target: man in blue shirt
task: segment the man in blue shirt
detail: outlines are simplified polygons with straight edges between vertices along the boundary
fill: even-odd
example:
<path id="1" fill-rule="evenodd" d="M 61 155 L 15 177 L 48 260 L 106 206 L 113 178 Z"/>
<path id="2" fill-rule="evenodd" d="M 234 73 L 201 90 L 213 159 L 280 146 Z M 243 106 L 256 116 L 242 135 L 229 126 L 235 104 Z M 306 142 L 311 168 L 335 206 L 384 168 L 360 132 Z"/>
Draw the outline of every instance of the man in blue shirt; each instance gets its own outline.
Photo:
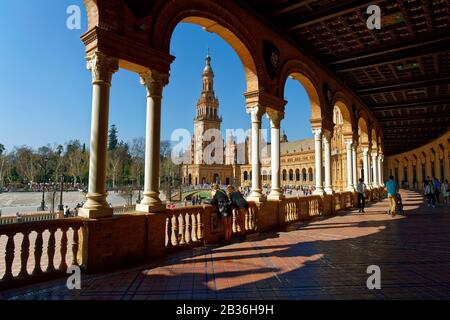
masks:
<path id="1" fill-rule="evenodd" d="M 390 207 L 389 212 L 393 215 L 395 215 L 396 207 L 396 198 L 399 188 L 398 184 L 394 181 L 394 177 L 391 175 L 388 180 L 385 184 L 387 190 Z"/>
<path id="2" fill-rule="evenodd" d="M 439 202 L 439 197 L 441 188 L 441 184 L 439 180 L 434 176 L 433 175 L 432 181 L 435 191 L 435 196 L 436 204 L 440 203 Z"/>

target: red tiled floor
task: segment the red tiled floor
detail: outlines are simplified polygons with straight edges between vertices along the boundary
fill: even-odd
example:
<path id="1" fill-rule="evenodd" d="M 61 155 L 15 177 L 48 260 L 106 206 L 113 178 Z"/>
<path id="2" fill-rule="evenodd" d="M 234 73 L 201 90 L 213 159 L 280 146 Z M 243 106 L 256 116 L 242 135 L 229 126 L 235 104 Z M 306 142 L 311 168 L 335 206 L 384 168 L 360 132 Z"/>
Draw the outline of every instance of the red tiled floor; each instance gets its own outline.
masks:
<path id="1" fill-rule="evenodd" d="M 330 218 L 292 225 L 283 231 L 248 236 L 246 241 L 223 246 L 197 248 L 169 256 L 162 263 L 107 274 L 84 276 L 81 291 L 70 291 L 65 288 L 65 279 L 0 293 L 0 298 L 9 299 L 233 299 L 450 299 L 450 207 L 442 205 L 436 209 L 429 209 L 424 206 L 420 194 L 404 190 L 403 195 L 407 216 L 397 216 L 393 218 L 385 214 L 386 202 L 376 203 L 369 207 L 364 215 L 354 212 L 346 212 Z M 367 270 L 369 265 L 378 265 L 381 269 L 381 290 L 370 291 L 366 288 Z"/>

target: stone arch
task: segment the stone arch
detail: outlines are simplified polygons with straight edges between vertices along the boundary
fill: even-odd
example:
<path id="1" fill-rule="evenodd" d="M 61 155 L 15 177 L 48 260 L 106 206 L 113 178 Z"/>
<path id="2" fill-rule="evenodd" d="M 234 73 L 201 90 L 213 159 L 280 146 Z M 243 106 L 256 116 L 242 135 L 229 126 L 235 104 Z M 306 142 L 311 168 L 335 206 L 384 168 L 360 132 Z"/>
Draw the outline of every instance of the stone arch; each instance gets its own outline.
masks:
<path id="1" fill-rule="evenodd" d="M 312 116 L 311 122 L 315 123 L 321 123 L 323 116 L 322 106 L 326 105 L 324 99 L 320 93 L 321 91 L 320 79 L 312 69 L 302 62 L 298 60 L 289 60 L 282 67 L 278 84 L 278 94 L 280 97 L 284 97 L 284 91 L 287 79 L 290 77 L 298 81 L 305 89 L 309 97 Z"/>
<path id="2" fill-rule="evenodd" d="M 243 65 L 246 78 L 247 88 L 247 92 L 257 91 L 261 85 L 259 81 L 267 79 L 266 78 L 262 61 L 258 61 L 256 52 L 251 50 L 257 50 L 259 46 L 245 27 L 240 20 L 217 2 L 195 0 L 189 1 L 173 0 L 164 2 L 154 15 L 157 18 L 153 24 L 151 40 L 152 46 L 164 52 L 170 52 L 170 44 L 173 32 L 177 25 L 181 22 L 192 23 L 201 26 L 208 32 L 213 32 L 218 35 L 232 47 L 239 57 Z"/>
<path id="3" fill-rule="evenodd" d="M 342 116 L 343 120 L 343 128 L 342 133 L 345 135 L 351 136 L 356 130 L 355 129 L 354 120 L 352 116 L 351 107 L 351 105 L 344 94 L 340 92 L 338 92 L 334 95 L 332 104 L 333 108 L 338 108 Z"/>
<path id="4" fill-rule="evenodd" d="M 369 130 L 369 126 L 367 118 L 364 113 L 362 113 L 359 118 L 358 121 L 358 131 L 360 142 L 360 144 L 363 144 L 368 145 L 370 141 L 369 140 L 369 134 L 370 134 Z"/>
<path id="5" fill-rule="evenodd" d="M 374 150 L 378 150 L 378 136 L 377 132 L 375 128 L 372 128 L 371 133 L 371 141 L 372 149 Z"/>

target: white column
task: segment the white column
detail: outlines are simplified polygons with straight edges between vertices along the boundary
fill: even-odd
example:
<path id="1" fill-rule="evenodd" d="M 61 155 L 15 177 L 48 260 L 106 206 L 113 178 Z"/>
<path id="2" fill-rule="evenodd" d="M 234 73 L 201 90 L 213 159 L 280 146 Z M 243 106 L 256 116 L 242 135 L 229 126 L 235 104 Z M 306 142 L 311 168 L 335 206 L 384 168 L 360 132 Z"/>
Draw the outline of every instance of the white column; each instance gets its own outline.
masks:
<path id="1" fill-rule="evenodd" d="M 324 194 L 322 179 L 322 130 L 323 129 L 319 128 L 313 130 L 315 142 L 315 172 L 316 188 L 313 194 L 322 195 Z"/>
<path id="2" fill-rule="evenodd" d="M 378 163 L 378 156 L 375 152 L 373 155 L 372 153 L 372 160 L 373 178 L 372 176 L 373 182 L 373 186 L 374 188 L 378 188 L 379 187 L 378 180 L 378 167 L 377 169 Z"/>
<path id="3" fill-rule="evenodd" d="M 161 105 L 163 88 L 168 82 L 168 75 L 154 70 L 150 70 L 141 74 L 141 83 L 146 88 L 147 96 L 146 132 L 145 165 L 145 177 L 143 197 L 141 203 L 136 206 L 136 211 L 151 213 L 165 210 L 165 204 L 160 200 L 159 195 L 160 144 L 161 112 Z"/>
<path id="4" fill-rule="evenodd" d="M 356 187 L 358 183 L 358 178 L 357 159 L 357 148 L 356 143 L 354 143 L 352 149 L 352 158 L 353 182 L 353 186 L 356 190 Z"/>
<path id="5" fill-rule="evenodd" d="M 110 89 L 112 76 L 118 69 L 118 60 L 97 51 L 87 58 L 87 67 L 92 73 L 92 83 L 93 87 L 92 102 L 90 149 L 89 178 L 89 182 L 87 200 L 83 207 L 77 212 L 80 216 L 88 218 L 101 218 L 113 216 L 113 211 L 106 200 L 107 196 L 106 185 L 107 159 L 108 125 L 109 109 Z"/>
<path id="6" fill-rule="evenodd" d="M 325 192 L 328 194 L 333 194 L 332 182 L 331 171 L 331 133 L 327 131 L 324 131 L 323 139 L 324 147 L 324 158 L 325 174 Z"/>
<path id="7" fill-rule="evenodd" d="M 378 185 L 381 186 L 379 187 L 384 186 L 383 171 L 383 156 L 381 153 L 378 158 Z"/>
<path id="8" fill-rule="evenodd" d="M 271 181 L 272 185 L 270 194 L 269 194 L 268 198 L 272 200 L 279 200 L 283 198 L 283 194 L 280 188 L 280 123 L 283 118 L 284 114 L 280 112 L 274 111 L 268 111 L 268 117 L 270 121 L 271 127 L 271 157 L 272 177 Z"/>
<path id="9" fill-rule="evenodd" d="M 354 191 L 354 187 L 353 168 L 353 157 L 352 153 L 353 141 L 350 139 L 346 140 L 345 140 L 347 155 L 346 154 L 347 160 L 347 190 L 350 191 Z"/>
<path id="10" fill-rule="evenodd" d="M 251 133 L 252 145 L 252 189 L 248 200 L 259 202 L 265 200 L 262 194 L 261 183 L 260 142 L 260 136 L 261 122 L 264 111 L 262 107 L 258 106 L 250 107 L 247 110 L 251 117 L 252 127 Z"/>
<path id="11" fill-rule="evenodd" d="M 368 148 L 363 148 L 363 159 L 364 177 L 364 182 L 368 187 L 369 185 L 369 161 Z"/>

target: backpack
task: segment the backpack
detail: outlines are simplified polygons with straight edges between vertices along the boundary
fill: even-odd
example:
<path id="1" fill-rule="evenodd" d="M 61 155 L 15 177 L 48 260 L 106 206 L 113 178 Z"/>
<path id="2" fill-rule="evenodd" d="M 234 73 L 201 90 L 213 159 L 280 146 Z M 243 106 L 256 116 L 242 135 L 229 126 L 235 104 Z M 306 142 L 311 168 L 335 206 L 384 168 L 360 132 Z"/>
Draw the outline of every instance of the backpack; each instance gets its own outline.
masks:
<path id="1" fill-rule="evenodd" d="M 224 191 L 218 190 L 218 192 L 222 192 L 227 198 L 227 200 L 224 200 L 218 201 L 218 207 L 220 215 L 224 217 L 228 216 L 232 211 L 231 202 L 228 198 L 228 196 L 223 192 Z"/>

